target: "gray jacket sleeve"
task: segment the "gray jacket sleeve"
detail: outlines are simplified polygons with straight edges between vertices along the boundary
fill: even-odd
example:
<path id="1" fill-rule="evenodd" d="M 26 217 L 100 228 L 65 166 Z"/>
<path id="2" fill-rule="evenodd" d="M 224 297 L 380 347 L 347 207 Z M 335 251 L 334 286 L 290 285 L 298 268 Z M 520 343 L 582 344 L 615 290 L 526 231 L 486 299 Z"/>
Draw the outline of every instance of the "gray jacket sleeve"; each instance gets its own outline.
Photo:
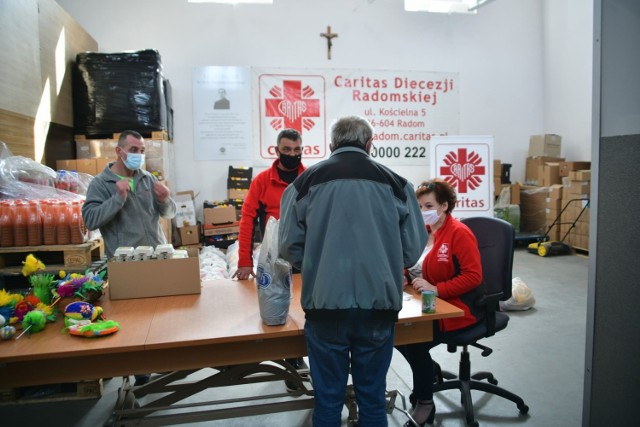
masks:
<path id="1" fill-rule="evenodd" d="M 428 240 L 428 236 L 416 197 L 413 187 L 409 182 L 404 189 L 407 199 L 407 203 L 408 215 L 401 224 L 401 235 L 403 251 L 404 266 L 407 268 L 414 266 L 420 257 Z"/>
<path id="2" fill-rule="evenodd" d="M 279 237 L 278 235 L 280 257 L 290 262 L 294 268 L 301 269 L 304 253 L 304 247 L 306 234 L 304 225 L 299 216 L 298 205 L 296 204 L 297 190 L 293 185 L 289 185 L 284 192 L 281 200 L 279 230 Z"/>

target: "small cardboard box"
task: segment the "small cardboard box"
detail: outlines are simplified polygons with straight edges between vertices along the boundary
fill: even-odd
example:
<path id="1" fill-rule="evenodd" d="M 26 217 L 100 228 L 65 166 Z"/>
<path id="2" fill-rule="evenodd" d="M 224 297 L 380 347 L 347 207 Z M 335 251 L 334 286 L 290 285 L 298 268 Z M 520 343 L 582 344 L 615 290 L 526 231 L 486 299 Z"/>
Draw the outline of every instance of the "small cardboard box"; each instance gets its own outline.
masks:
<path id="1" fill-rule="evenodd" d="M 591 179 L 591 171 L 589 170 L 576 170 L 574 171 L 570 171 L 569 175 L 569 179 L 573 181 L 590 181 Z"/>
<path id="2" fill-rule="evenodd" d="M 198 225 L 194 225 L 190 226 L 185 226 L 178 229 L 182 244 L 183 245 L 195 245 L 199 244 L 200 240 L 200 231 Z"/>
<path id="3" fill-rule="evenodd" d="M 192 245 L 183 245 L 177 248 L 177 249 L 186 250 L 190 258 L 191 257 L 199 257 L 199 253 L 201 248 L 200 244 L 194 244 Z"/>
<path id="4" fill-rule="evenodd" d="M 556 185 L 551 185 L 549 188 L 549 193 L 548 197 L 552 199 L 562 199 L 563 193 L 563 185 L 559 184 L 554 184 Z"/>
<path id="5" fill-rule="evenodd" d="M 180 228 L 190 226 L 194 226 L 197 224 L 194 201 L 195 196 L 193 191 L 185 191 L 181 192 L 177 192 L 174 198 L 176 205 L 176 214 L 175 218 L 177 227 Z"/>
<path id="6" fill-rule="evenodd" d="M 528 156 L 532 157 L 541 156 L 545 156 L 560 157 L 561 153 L 561 136 L 553 134 L 546 134 L 544 135 L 532 135 L 530 138 Z"/>
<path id="7" fill-rule="evenodd" d="M 76 159 L 71 159 L 69 160 L 57 160 L 56 163 L 56 169 L 59 170 L 65 170 L 69 171 L 76 170 L 77 172 L 77 163 Z"/>
<path id="8" fill-rule="evenodd" d="M 542 177 L 542 186 L 547 187 L 552 185 L 561 183 L 561 178 L 559 174 L 559 163 L 552 163 L 551 162 L 543 164 Z"/>
<path id="9" fill-rule="evenodd" d="M 559 172 L 561 177 L 569 176 L 570 171 L 579 170 L 589 170 L 591 167 L 591 162 L 585 161 L 580 161 L 576 162 L 560 162 L 560 168 Z"/>
<path id="10" fill-rule="evenodd" d="M 569 193 L 573 195 L 572 198 L 588 198 L 590 193 L 590 181 L 571 181 L 571 184 L 569 188 Z"/>
<path id="11" fill-rule="evenodd" d="M 203 236 L 226 235 L 240 232 L 239 231 L 239 222 L 235 221 L 233 224 L 220 226 L 216 226 L 205 224 L 203 228 Z"/>
<path id="12" fill-rule="evenodd" d="M 495 160 L 494 158 L 493 163 L 493 175 L 494 179 L 496 178 L 500 178 L 501 176 L 501 160 Z"/>
<path id="13" fill-rule="evenodd" d="M 520 193 L 522 185 L 519 181 L 515 183 L 511 184 L 511 204 L 518 205 L 521 203 Z"/>
<path id="14" fill-rule="evenodd" d="M 201 289 L 199 262 L 198 256 L 180 259 L 174 259 L 118 262 L 109 260 L 107 267 L 110 299 L 114 300 L 188 294 L 200 294 Z"/>
<path id="15" fill-rule="evenodd" d="M 542 184 L 543 177 L 541 173 L 542 171 L 541 167 L 546 163 L 558 163 L 565 160 L 564 158 L 543 156 L 541 157 L 529 157 L 526 159 L 525 178 L 525 184 L 530 185 L 534 185 L 541 186 Z"/>
<path id="16" fill-rule="evenodd" d="M 105 168 L 109 163 L 114 162 L 117 160 L 114 158 L 110 158 L 104 157 L 106 158 L 99 158 L 95 159 L 96 161 L 96 174 L 100 174 Z"/>
<path id="17" fill-rule="evenodd" d="M 76 159 L 77 167 L 77 172 L 85 173 L 94 176 L 97 174 L 97 164 L 95 158 L 88 159 Z"/>
<path id="18" fill-rule="evenodd" d="M 234 206 L 229 205 L 223 207 L 203 208 L 203 218 L 204 216 L 203 224 L 204 226 L 219 225 L 224 225 L 231 224 L 236 222 L 236 211 Z"/>

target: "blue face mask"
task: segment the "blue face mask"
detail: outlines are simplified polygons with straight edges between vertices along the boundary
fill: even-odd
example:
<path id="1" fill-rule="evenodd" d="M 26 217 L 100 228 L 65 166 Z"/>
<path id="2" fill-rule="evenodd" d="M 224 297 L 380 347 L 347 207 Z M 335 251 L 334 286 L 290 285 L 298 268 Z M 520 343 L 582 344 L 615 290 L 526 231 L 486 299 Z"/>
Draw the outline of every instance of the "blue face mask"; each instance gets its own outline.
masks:
<path id="1" fill-rule="evenodd" d="M 145 155 L 140 153 L 127 153 L 126 157 L 124 161 L 125 166 L 130 170 L 134 171 L 141 168 L 145 161 Z"/>

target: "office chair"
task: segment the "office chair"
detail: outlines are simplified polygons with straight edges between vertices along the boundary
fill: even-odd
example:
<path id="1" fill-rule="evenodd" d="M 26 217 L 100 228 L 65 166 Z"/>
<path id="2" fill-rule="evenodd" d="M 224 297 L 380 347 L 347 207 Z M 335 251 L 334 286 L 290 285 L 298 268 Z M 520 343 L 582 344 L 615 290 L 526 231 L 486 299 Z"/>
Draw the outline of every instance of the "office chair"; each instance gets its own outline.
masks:
<path id="1" fill-rule="evenodd" d="M 452 338 L 446 342 L 449 352 L 455 353 L 458 346 L 462 347 L 458 376 L 442 370 L 434 360 L 436 380 L 432 391 L 437 392 L 444 390 L 457 389 L 461 390 L 461 402 L 466 414 L 467 426 L 477 427 L 479 423 L 475 420 L 471 390 L 479 390 L 500 396 L 514 402 L 521 413 L 526 414 L 529 408 L 520 397 L 498 386 L 498 382 L 491 372 L 479 372 L 471 375 L 471 366 L 468 346 L 473 346 L 482 350 L 481 356 L 486 357 L 492 353 L 492 349 L 478 343 L 480 339 L 492 336 L 497 332 L 506 328 L 509 318 L 506 314 L 498 312 L 499 300 L 506 300 L 511 296 L 513 259 L 515 234 L 512 225 L 501 219 L 489 217 L 464 218 L 462 222 L 468 226 L 477 238 L 481 259 L 484 281 L 486 288 L 485 294 L 475 303 L 485 310 L 485 318 L 467 331 Z M 481 382 L 485 379 L 489 382 Z"/>

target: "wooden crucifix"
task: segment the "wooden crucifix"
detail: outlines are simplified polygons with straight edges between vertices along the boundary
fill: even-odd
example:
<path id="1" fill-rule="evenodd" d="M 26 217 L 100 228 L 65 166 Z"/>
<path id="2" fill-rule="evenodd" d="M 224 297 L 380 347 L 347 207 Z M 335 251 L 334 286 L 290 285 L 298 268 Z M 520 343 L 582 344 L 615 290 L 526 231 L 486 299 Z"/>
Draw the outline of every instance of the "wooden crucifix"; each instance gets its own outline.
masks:
<path id="1" fill-rule="evenodd" d="M 339 36 L 338 35 L 337 33 L 332 33 L 331 26 L 327 26 L 327 32 L 325 33 L 321 33 L 320 36 L 326 38 L 327 40 L 327 55 L 329 60 L 331 60 L 332 39 Z"/>

